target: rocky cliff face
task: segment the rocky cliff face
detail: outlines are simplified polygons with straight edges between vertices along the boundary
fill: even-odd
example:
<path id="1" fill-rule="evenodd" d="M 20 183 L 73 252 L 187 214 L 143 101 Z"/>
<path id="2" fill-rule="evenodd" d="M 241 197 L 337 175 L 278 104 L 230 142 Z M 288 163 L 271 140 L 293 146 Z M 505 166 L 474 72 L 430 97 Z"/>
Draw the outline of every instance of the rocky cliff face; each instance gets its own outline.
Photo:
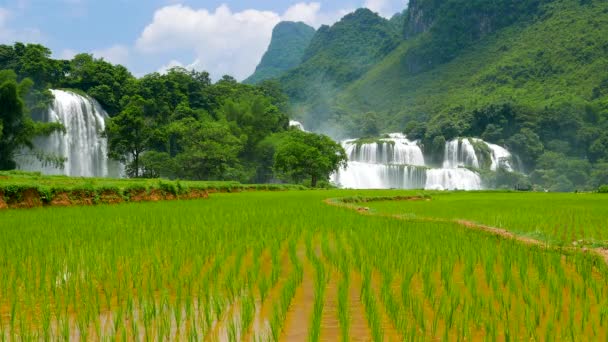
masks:
<path id="1" fill-rule="evenodd" d="M 412 73 L 416 73 L 430 69 L 437 65 L 452 60 L 461 50 L 466 48 L 475 42 L 496 31 L 517 22 L 532 19 L 542 13 L 543 4 L 554 0 L 504 0 L 482 1 L 460 0 L 410 0 L 406 25 L 404 34 L 406 39 L 412 39 L 422 34 L 431 33 L 411 48 L 404 62 Z"/>
<path id="2" fill-rule="evenodd" d="M 408 7 L 405 29 L 405 39 L 412 38 L 421 33 L 428 32 L 435 22 L 437 12 L 441 6 L 447 0 L 410 0 Z"/>

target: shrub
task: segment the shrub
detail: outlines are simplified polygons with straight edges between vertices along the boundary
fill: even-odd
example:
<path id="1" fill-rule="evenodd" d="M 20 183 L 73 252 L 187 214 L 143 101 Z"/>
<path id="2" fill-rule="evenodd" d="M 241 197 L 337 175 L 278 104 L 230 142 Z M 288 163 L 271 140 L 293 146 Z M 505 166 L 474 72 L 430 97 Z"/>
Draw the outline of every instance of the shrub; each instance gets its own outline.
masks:
<path id="1" fill-rule="evenodd" d="M 598 192 L 601 193 L 608 193 L 608 185 L 603 185 L 599 187 Z"/>

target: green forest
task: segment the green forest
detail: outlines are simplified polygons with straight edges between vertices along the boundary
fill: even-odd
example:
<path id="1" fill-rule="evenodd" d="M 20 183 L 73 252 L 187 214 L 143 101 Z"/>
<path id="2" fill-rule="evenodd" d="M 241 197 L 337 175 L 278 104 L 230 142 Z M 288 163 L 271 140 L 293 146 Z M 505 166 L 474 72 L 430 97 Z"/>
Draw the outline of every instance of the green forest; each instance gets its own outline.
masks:
<path id="1" fill-rule="evenodd" d="M 596 0 L 531 0 L 517 1 L 411 0 L 407 10 L 387 20 L 367 10 L 360 10 L 346 17 L 331 27 L 321 27 L 307 48 L 302 63 L 277 78 L 289 96 L 295 116 L 308 126 L 338 137 L 369 137 L 392 131 L 405 132 L 411 139 L 420 139 L 427 155 L 439 155 L 445 142 L 457 137 L 479 137 L 489 142 L 505 146 L 519 156 L 532 183 L 543 189 L 566 191 L 593 189 L 608 182 L 608 2 Z"/>
<path id="2" fill-rule="evenodd" d="M 419 142 L 431 164 L 438 164 L 446 142 L 459 137 L 476 137 L 507 148 L 515 154 L 525 175 L 505 175 L 504 186 L 524 183 L 526 188 L 560 191 L 593 190 L 608 182 L 608 2 L 596 0 L 525 0 L 519 1 L 411 0 L 406 10 L 387 19 L 367 9 L 359 9 L 330 26 L 324 25 L 316 30 L 304 23 L 282 22 L 275 27 L 269 47 L 253 75 L 241 83 L 228 75 L 213 83 L 208 72 L 174 68 L 165 73 L 153 73 L 137 78 L 124 67 L 82 53 L 69 60 L 52 60 L 50 50 L 38 44 L 0 45 L 0 78 L 5 118 L 0 121 L 0 169 L 16 168 L 15 157 L 23 148 L 33 149 L 32 138 L 64 130 L 59 124 L 42 124 L 40 120 L 54 99 L 49 89 L 69 90 L 95 98 L 111 117 L 104 133 L 108 140 L 110 157 L 125 164 L 127 176 L 201 180 L 233 180 L 248 183 L 287 182 L 328 185 L 329 175 L 343 165 L 346 158 L 341 147 L 328 139 L 321 139 L 333 152 L 322 159 L 319 137 L 289 129 L 289 118 L 296 118 L 312 131 L 324 133 L 336 140 L 347 138 L 375 138 L 386 132 L 403 132 Z M 62 158 L 30 151 L 46 163 L 61 165 Z M 295 140 L 314 150 L 307 161 Z M 291 146 L 291 158 L 284 158 L 284 146 Z"/>
<path id="3" fill-rule="evenodd" d="M 328 138 L 288 129 L 289 102 L 273 80 L 253 86 L 239 83 L 228 75 L 213 84 L 207 72 L 189 71 L 182 68 L 173 68 L 164 74 L 152 73 L 137 79 L 122 65 L 115 65 L 87 54 L 76 55 L 72 60 L 56 60 L 51 58 L 51 51 L 42 45 L 17 43 L 11 46 L 0 44 L 0 101 L 2 105 L 0 123 L 0 169 L 16 169 L 15 157 L 22 148 L 34 148 L 32 139 L 36 136 L 64 130 L 60 124 L 42 124 L 41 119 L 53 101 L 53 96 L 49 89 L 64 89 L 95 98 L 110 115 L 105 134 L 108 140 L 110 157 L 126 164 L 126 176 L 134 177 L 200 180 L 236 180 L 244 183 L 297 182 L 311 185 L 326 184 L 331 173 L 346 160 L 342 147 Z M 61 165 L 62 160 L 53 156 L 37 155 L 40 160 Z M 312 149 L 305 161 L 300 154 L 303 149 Z"/>

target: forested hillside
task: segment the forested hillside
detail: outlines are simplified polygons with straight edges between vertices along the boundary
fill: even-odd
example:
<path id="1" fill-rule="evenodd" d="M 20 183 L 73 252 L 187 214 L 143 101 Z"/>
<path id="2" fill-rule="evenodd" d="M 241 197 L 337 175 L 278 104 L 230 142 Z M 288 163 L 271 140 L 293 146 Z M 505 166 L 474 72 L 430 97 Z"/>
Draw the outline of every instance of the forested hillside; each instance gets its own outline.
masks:
<path id="1" fill-rule="evenodd" d="M 88 54 L 78 54 L 71 60 L 56 60 L 51 58 L 51 50 L 41 45 L 17 43 L 12 46 L 0 44 L 0 165 L 0 171 L 17 168 L 16 156 L 29 149 L 31 154 L 42 161 L 60 165 L 64 160 L 36 152 L 33 140 L 36 136 L 65 131 L 61 124 L 42 124 L 54 99 L 50 89 L 63 89 L 96 99 L 109 114 L 104 134 L 107 138 L 110 157 L 124 163 L 129 177 L 158 177 L 200 180 L 233 180 L 262 183 L 282 179 L 289 181 L 303 181 L 314 174 L 314 183 L 327 181 L 332 167 L 338 164 L 326 163 L 322 172 L 316 167 L 299 168 L 295 148 L 308 148 L 314 152 L 319 144 L 316 135 L 287 129 L 289 108 L 286 97 L 274 82 L 263 82 L 257 86 L 241 84 L 228 75 L 213 84 L 207 72 L 173 68 L 162 74 L 152 73 L 139 78 L 134 77 L 125 67 L 94 58 Z M 289 159 L 290 164 L 282 163 L 275 165 L 275 150 L 280 149 L 282 158 Z M 325 148 L 340 150 L 338 144 L 323 140 Z"/>
<path id="2" fill-rule="evenodd" d="M 445 141 L 458 136 L 473 136 L 506 146 L 518 154 L 535 183 L 550 189 L 569 189 L 593 187 L 608 182 L 608 117 L 608 2 L 596 0 L 529 0 L 519 1 L 412 0 L 407 10 L 390 21 L 394 30 L 400 30 L 398 46 L 387 56 L 376 62 L 359 76 L 355 73 L 339 82 L 327 72 L 318 72 L 324 76 L 306 82 L 309 87 L 293 87 L 303 79 L 296 70 L 326 70 L 328 64 L 313 58 L 279 78 L 307 126 L 327 130 L 339 137 L 371 136 L 384 131 L 406 131 L 411 138 L 421 139 L 427 153 L 441 153 Z M 323 43 L 324 50 L 336 52 L 335 61 L 347 60 L 356 54 L 350 49 L 340 51 L 341 41 Z M 353 36 L 362 35 L 366 30 L 362 27 L 354 26 L 342 35 Z M 368 39 L 367 48 L 388 51 L 387 46 Z M 317 96 L 303 96 L 307 90 Z M 314 56 L 312 45 L 307 56 Z"/>
<path id="3" fill-rule="evenodd" d="M 608 133 L 608 3 L 601 1 L 583 1 L 563 0 L 534 6 L 534 10 L 526 11 L 516 23 L 480 38 L 477 42 L 469 41 L 458 48 L 448 47 L 446 51 L 461 51 L 445 60 L 432 60 L 421 70 L 415 60 L 425 53 L 425 41 L 433 41 L 440 30 L 431 28 L 424 32 L 424 21 L 409 25 L 410 37 L 386 59 L 340 95 L 336 107 L 347 113 L 378 112 L 379 125 L 386 129 L 406 130 L 412 138 L 422 139 L 427 149 L 441 149 L 445 141 L 457 136 L 475 136 L 507 146 L 521 157 L 535 182 L 552 189 L 569 189 L 593 187 L 607 182 Z"/>
<path id="4" fill-rule="evenodd" d="M 336 94 L 346 86 L 360 77 L 371 68 L 378 63 L 398 45 L 400 39 L 397 26 L 367 9 L 360 9 L 348 15 L 331 27 L 323 26 L 318 30 L 304 54 L 302 63 L 279 78 L 280 82 L 295 107 L 296 114 L 306 121 L 311 129 L 320 128 L 320 124 L 328 118 L 331 114 L 327 109 Z"/>
<path id="5" fill-rule="evenodd" d="M 244 83 L 253 84 L 269 79 L 281 76 L 286 71 L 299 65 L 308 46 L 315 33 L 315 29 L 301 22 L 281 22 L 274 28 L 270 45 L 256 69 L 255 73 L 245 80 Z"/>

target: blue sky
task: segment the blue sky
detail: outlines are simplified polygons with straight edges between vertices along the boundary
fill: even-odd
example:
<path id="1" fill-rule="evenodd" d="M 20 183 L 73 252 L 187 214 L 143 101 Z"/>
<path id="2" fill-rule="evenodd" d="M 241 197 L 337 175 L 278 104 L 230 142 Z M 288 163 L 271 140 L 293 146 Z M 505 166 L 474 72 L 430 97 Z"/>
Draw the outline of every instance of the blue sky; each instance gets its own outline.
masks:
<path id="1" fill-rule="evenodd" d="M 241 80 L 252 73 L 269 43 L 272 29 L 281 20 L 303 21 L 315 27 L 325 24 L 332 24 L 348 12 L 360 7 L 367 7 L 387 17 L 407 7 L 407 0 L 320 0 L 312 1 L 242 0 L 189 0 L 182 1 L 170 0 L 0 0 L 0 43 L 7 44 L 17 41 L 41 43 L 51 48 L 56 58 L 70 58 L 77 52 L 87 52 L 115 63 L 124 64 L 138 76 L 177 65 L 209 71 L 215 79 L 224 74 L 230 74 Z"/>

